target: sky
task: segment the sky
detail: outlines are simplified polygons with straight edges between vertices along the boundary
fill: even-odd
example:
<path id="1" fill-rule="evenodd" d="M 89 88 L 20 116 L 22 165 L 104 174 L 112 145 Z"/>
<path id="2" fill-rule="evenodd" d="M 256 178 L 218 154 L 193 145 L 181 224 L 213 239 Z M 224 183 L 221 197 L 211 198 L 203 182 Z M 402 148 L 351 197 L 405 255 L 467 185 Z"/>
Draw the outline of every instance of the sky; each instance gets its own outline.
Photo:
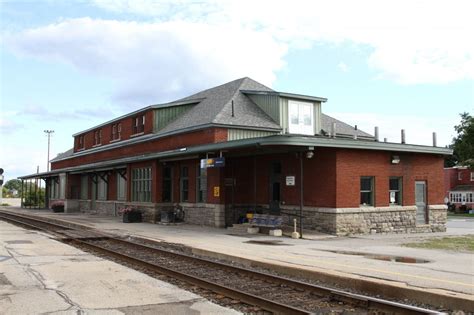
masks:
<path id="1" fill-rule="evenodd" d="M 50 0 L 24 1 L 0 0 L 0 167 L 4 169 L 6 180 L 33 173 L 46 171 L 48 139 L 44 130 L 52 130 L 50 158 L 73 147 L 72 134 L 148 105 L 171 101 L 235 79 L 247 76 L 278 91 L 303 94 L 329 98 L 323 106 L 323 112 L 370 133 L 378 126 L 381 139 L 387 138 L 389 142 L 400 142 L 400 129 L 406 129 L 406 143 L 432 145 L 432 132 L 436 132 L 439 146 L 449 145 L 456 134 L 454 128 L 460 121 L 460 112 L 474 113 L 474 18 L 474 1 L 365 1 L 304 1 L 212 0 L 208 1 L 108 0 Z"/>

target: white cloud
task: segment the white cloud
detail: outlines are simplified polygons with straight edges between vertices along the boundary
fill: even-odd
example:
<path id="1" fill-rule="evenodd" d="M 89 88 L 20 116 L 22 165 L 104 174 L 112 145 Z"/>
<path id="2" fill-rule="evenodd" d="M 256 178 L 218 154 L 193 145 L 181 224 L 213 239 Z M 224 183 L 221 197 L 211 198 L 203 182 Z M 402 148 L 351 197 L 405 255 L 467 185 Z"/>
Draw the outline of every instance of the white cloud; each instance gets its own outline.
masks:
<path id="1" fill-rule="evenodd" d="M 47 60 L 59 61 L 70 64 L 85 72 L 114 79 L 117 85 L 114 101 L 119 101 L 125 105 L 139 105 L 172 99 L 184 92 L 191 92 L 243 76 L 249 76 L 269 85 L 274 81 L 276 71 L 284 65 L 282 58 L 286 51 L 286 46 L 277 42 L 267 33 L 247 30 L 229 25 L 215 26 L 198 23 L 182 21 L 143 23 L 82 18 L 65 20 L 58 23 L 25 31 L 5 38 L 5 43 L 18 53 Z"/>
<path id="2" fill-rule="evenodd" d="M 14 131 L 21 127 L 21 125 L 10 119 L 0 117 L 0 134 L 5 135 L 14 133 Z"/>
<path id="3" fill-rule="evenodd" d="M 343 72 L 347 72 L 349 71 L 349 67 L 343 62 L 339 62 L 339 64 L 337 66 L 339 70 Z"/>
<path id="4" fill-rule="evenodd" d="M 5 181 L 29 174 L 36 173 L 37 169 L 38 165 L 41 173 L 42 172 L 46 171 L 46 165 L 47 157 L 46 150 L 42 151 L 30 147 L 25 151 L 25 143 L 14 144 L 10 143 L 6 146 L 2 146 L 2 152 L 0 156 L 0 167 L 4 168 Z"/>
<path id="5" fill-rule="evenodd" d="M 456 1 L 403 0 L 390 2 L 369 0 L 351 1 L 338 0 L 334 1 L 295 0 L 291 1 L 272 1 L 270 5 L 267 1 L 241 0 L 212 0 L 201 2 L 188 1 L 120 0 L 92 0 L 97 6 L 111 11 L 144 15 L 166 20 L 183 20 L 204 23 L 218 27 L 225 25 L 234 25 L 245 29 L 269 34 L 279 42 L 288 44 L 293 49 L 306 48 L 317 42 L 342 43 L 346 41 L 369 46 L 372 50 L 367 63 L 380 73 L 380 77 L 394 80 L 404 84 L 431 83 L 441 84 L 458 80 L 474 78 L 474 45 L 471 39 L 474 22 L 472 18 L 474 3 L 468 0 Z"/>

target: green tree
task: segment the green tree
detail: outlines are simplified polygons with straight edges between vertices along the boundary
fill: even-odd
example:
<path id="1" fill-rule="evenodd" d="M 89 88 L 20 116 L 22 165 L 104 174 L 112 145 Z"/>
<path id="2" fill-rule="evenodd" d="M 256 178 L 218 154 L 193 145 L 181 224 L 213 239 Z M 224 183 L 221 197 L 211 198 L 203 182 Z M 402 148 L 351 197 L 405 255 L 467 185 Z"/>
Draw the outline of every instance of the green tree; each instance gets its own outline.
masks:
<path id="1" fill-rule="evenodd" d="M 454 127 L 458 135 L 454 138 L 450 148 L 453 149 L 453 157 L 448 157 L 445 161 L 445 165 L 449 167 L 456 165 L 463 165 L 468 166 L 472 169 L 474 169 L 474 117 L 466 112 L 460 114 L 461 118 L 460 124 Z"/>
<path id="2" fill-rule="evenodd" d="M 8 190 L 17 190 L 20 196 L 21 194 L 22 187 L 21 184 L 21 180 L 17 179 L 10 179 L 12 180 L 8 180 L 4 185 L 4 187 Z"/>

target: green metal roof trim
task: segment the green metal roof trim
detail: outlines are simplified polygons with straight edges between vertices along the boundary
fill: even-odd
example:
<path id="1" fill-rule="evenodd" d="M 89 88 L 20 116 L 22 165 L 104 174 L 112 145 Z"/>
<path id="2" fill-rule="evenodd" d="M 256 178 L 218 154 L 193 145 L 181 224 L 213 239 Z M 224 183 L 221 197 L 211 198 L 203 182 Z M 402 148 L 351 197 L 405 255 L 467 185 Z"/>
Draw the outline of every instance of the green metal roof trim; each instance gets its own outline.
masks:
<path id="1" fill-rule="evenodd" d="M 273 95 L 294 99 L 311 100 L 309 101 L 326 102 L 327 98 L 305 95 L 289 93 L 284 92 L 270 91 L 249 90 L 240 90 L 241 92 L 245 94 L 264 95 Z"/>
<path id="2" fill-rule="evenodd" d="M 181 156 L 218 150 L 232 149 L 255 146 L 271 146 L 320 147 L 343 148 L 369 150 L 377 150 L 399 152 L 406 152 L 421 153 L 443 155 L 452 155 L 452 149 L 418 145 L 403 144 L 349 139 L 338 139 L 322 137 L 318 137 L 281 135 L 273 135 L 265 137 L 231 141 L 197 146 L 136 156 L 88 164 L 79 166 L 60 169 L 48 172 L 33 174 L 17 178 L 22 179 L 26 179 L 46 177 L 65 172 L 85 171 L 99 168 L 103 169 L 107 167 L 113 168 L 113 167 L 133 162 L 137 162 L 160 158 L 177 157 Z"/>
<path id="3" fill-rule="evenodd" d="M 71 136 L 74 137 L 83 134 L 96 129 L 112 123 L 117 122 L 128 117 L 131 117 L 147 110 L 163 108 L 176 106 L 197 104 L 205 98 L 197 98 L 199 99 L 194 99 L 183 101 L 176 101 L 160 104 L 151 105 L 126 114 L 103 123 L 87 129 L 74 134 Z"/>

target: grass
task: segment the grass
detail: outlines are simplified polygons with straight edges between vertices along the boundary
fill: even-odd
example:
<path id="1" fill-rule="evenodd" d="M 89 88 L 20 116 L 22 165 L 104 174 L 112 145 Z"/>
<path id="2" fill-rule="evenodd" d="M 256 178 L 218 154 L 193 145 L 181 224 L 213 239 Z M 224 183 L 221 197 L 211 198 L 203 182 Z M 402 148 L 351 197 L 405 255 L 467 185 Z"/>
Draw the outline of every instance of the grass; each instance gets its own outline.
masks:
<path id="1" fill-rule="evenodd" d="M 416 248 L 435 249 L 457 251 L 465 251 L 474 252 L 474 235 L 467 235 L 465 236 L 453 237 L 433 238 L 422 242 L 414 243 L 408 243 L 402 245 L 404 246 Z"/>
<path id="2" fill-rule="evenodd" d="M 448 213 L 448 217 L 473 217 L 474 219 L 474 214 L 464 213 Z"/>
<path id="3" fill-rule="evenodd" d="M 9 206 L 9 204 L 7 203 L 2 203 L 0 206 Z"/>

